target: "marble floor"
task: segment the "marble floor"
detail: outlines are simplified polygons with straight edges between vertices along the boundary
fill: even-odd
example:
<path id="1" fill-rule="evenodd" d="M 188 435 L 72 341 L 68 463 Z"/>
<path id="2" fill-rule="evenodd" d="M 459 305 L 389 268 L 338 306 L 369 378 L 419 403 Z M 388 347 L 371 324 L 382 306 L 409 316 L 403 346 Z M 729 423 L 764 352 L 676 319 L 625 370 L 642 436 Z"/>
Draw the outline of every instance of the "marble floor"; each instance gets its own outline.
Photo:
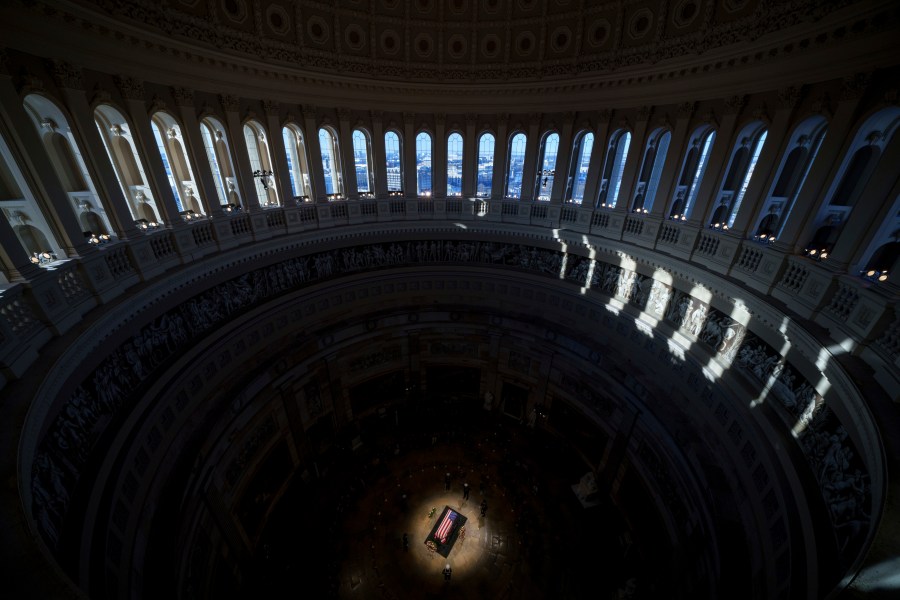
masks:
<path id="1" fill-rule="evenodd" d="M 507 417 L 462 410 L 452 427 L 427 427 L 433 416 L 402 413 L 365 424 L 356 447 L 316 463 L 320 478 L 298 476 L 279 502 L 260 541 L 257 557 L 243 582 L 241 598 L 505 598 L 525 600 L 579 598 L 656 598 L 642 565 L 645 560 L 630 539 L 626 522 L 611 505 L 583 508 L 571 488 L 588 469 L 583 460 L 557 436 Z M 465 539 L 458 540 L 446 559 L 427 549 L 424 541 L 446 505 L 467 517 Z M 624 591 L 631 576 L 647 583 L 635 590 Z M 448 563 L 453 571 L 449 582 L 441 573 Z M 463 498 L 463 483 L 470 484 L 469 500 Z M 487 501 L 486 516 L 480 516 L 481 500 Z M 407 533 L 410 547 L 403 549 L 402 534 Z"/>

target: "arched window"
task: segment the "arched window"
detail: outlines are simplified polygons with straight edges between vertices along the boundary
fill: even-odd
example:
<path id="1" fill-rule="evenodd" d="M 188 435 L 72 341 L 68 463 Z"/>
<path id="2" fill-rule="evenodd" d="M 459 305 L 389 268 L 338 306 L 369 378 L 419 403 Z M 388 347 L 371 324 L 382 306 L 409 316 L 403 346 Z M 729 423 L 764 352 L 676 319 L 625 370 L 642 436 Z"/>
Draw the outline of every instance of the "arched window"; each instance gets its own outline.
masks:
<path id="1" fill-rule="evenodd" d="M 95 109 L 94 116 L 102 139 L 133 217 L 141 229 L 158 227 L 162 222 L 160 209 L 157 205 L 150 188 L 127 121 L 118 110 L 108 105 L 100 105 Z"/>
<path id="2" fill-rule="evenodd" d="M 447 196 L 461 196 L 462 191 L 463 151 L 463 138 L 461 134 L 454 132 L 448 137 L 447 146 Z"/>
<path id="3" fill-rule="evenodd" d="M 432 138 L 430 134 L 423 131 L 418 134 L 416 138 L 416 166 L 417 196 L 430 196 L 432 193 Z"/>
<path id="4" fill-rule="evenodd" d="M 213 117 L 206 117 L 200 121 L 200 128 L 205 150 L 215 184 L 218 198 L 221 205 L 229 212 L 240 208 L 242 204 L 238 193 L 231 153 L 222 123 Z"/>
<path id="5" fill-rule="evenodd" d="M 403 186 L 402 152 L 401 137 L 397 132 L 390 130 L 385 133 L 386 184 L 388 193 L 402 193 Z"/>
<path id="6" fill-rule="evenodd" d="M 282 135 L 285 151 L 291 190 L 295 201 L 308 201 L 312 196 L 306 148 L 302 131 L 296 125 L 290 124 L 282 128 Z"/>
<path id="7" fill-rule="evenodd" d="M 38 94 L 29 94 L 24 101 L 25 108 L 38 131 L 52 165 L 70 200 L 70 207 L 78 218 L 82 230 L 89 241 L 107 239 L 113 232 L 104 204 L 98 194 L 85 164 L 75 136 L 65 116 L 59 108 L 47 98 Z"/>
<path id="8" fill-rule="evenodd" d="M 690 147 L 685 156 L 675 193 L 675 197 L 669 215 L 669 219 L 684 220 L 689 216 L 695 203 L 700 185 L 707 166 L 711 149 L 715 139 L 715 131 L 706 126 L 697 129 L 691 137 Z"/>
<path id="9" fill-rule="evenodd" d="M 267 138 L 264 128 L 255 121 L 248 121 L 243 128 L 245 140 L 253 174 L 258 201 L 261 206 L 278 206 L 278 196 L 273 175 L 272 164 Z"/>
<path id="10" fill-rule="evenodd" d="M 492 192 L 493 167 L 495 143 L 495 137 L 490 133 L 483 133 L 479 139 L 479 145 L 476 180 L 477 181 L 476 194 L 479 197 L 490 197 Z"/>
<path id="11" fill-rule="evenodd" d="M 166 172 L 171 187 L 175 196 L 179 211 L 187 219 L 195 218 L 205 214 L 199 197 L 198 188 L 184 144 L 184 138 L 180 127 L 171 115 L 160 111 L 151 116 L 151 125 Z"/>
<path id="12" fill-rule="evenodd" d="M 559 134 L 554 132 L 545 135 L 542 141 L 539 156 L 536 185 L 535 188 L 535 199 L 543 201 L 549 201 L 553 186 L 556 166 L 559 143 Z"/>
<path id="13" fill-rule="evenodd" d="M 590 161 L 591 154 L 594 142 L 594 135 L 590 132 L 581 132 L 576 136 L 569 168 L 569 173 L 567 181 L 567 187 L 566 198 L 574 203 L 581 204 L 583 200 L 585 187 Z"/>
<path id="14" fill-rule="evenodd" d="M 368 134 L 364 131 L 360 129 L 355 129 L 352 134 L 352 139 L 355 169 L 357 185 L 357 191 L 361 193 L 374 193 L 374 182 L 373 171 L 371 167 L 371 147 Z"/>
<path id="15" fill-rule="evenodd" d="M 515 199 L 521 198 L 521 193 L 523 180 L 525 154 L 526 150 L 527 138 L 524 133 L 516 133 L 511 137 L 508 150 L 508 166 L 506 184 L 505 197 Z"/>
<path id="16" fill-rule="evenodd" d="M 714 208 L 710 223 L 710 227 L 727 229 L 732 227 L 753 174 L 760 154 L 767 136 L 767 131 L 761 122 L 754 122 L 744 127 L 737 137 L 738 141 L 733 149 L 724 180 L 718 196 L 718 205 Z"/>
<path id="17" fill-rule="evenodd" d="M 817 229 L 813 240 L 807 244 L 807 249 L 830 250 L 832 245 L 836 240 L 861 196 L 872 174 L 882 158 L 882 154 L 900 125 L 900 108 L 893 106 L 881 110 L 867 118 L 857 131 L 825 196 L 827 200 L 820 207 L 815 216 L 814 225 Z M 823 230 L 831 232 L 827 244 L 821 245 L 822 236 L 818 233 Z M 887 240 L 873 241 L 879 244 Z M 894 230 L 888 229 L 887 236 Z"/>
<path id="18" fill-rule="evenodd" d="M 41 265 L 51 262 L 58 257 L 65 256 L 50 227 L 46 218 L 31 192 L 5 140 L 0 135 L 0 209 L 15 233 L 24 250 L 28 255 L 33 263 Z"/>
<path id="19" fill-rule="evenodd" d="M 655 198 L 672 134 L 666 129 L 657 129 L 649 135 L 632 206 L 632 211 L 646 213 L 651 211 Z"/>
<path id="20" fill-rule="evenodd" d="M 754 235 L 758 240 L 769 242 L 779 236 L 801 190 L 826 133 L 826 120 L 819 115 L 805 120 L 797 126 L 789 139 L 773 185 L 767 198 L 761 209 Z"/>
<path id="21" fill-rule="evenodd" d="M 600 186 L 597 203 L 597 207 L 608 208 L 614 208 L 617 202 L 631 139 L 631 133 L 620 129 L 612 134 L 606 156 L 600 182 Z"/>
<path id="22" fill-rule="evenodd" d="M 336 132 L 329 127 L 321 127 L 318 133 L 321 152 L 323 173 L 325 182 L 325 192 L 329 199 L 343 197 L 342 170 L 340 160 L 340 155 Z"/>

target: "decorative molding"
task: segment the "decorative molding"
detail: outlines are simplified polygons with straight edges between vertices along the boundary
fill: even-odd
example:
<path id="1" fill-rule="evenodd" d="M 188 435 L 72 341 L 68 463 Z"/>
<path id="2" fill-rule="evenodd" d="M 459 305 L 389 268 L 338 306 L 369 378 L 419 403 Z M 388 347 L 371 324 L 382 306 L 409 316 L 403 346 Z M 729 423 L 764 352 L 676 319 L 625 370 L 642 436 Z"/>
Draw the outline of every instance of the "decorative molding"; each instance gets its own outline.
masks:
<path id="1" fill-rule="evenodd" d="M 56 84 L 60 88 L 84 91 L 85 87 L 83 73 L 82 69 L 60 59 L 51 59 L 46 61 L 47 65 Z"/>
<path id="2" fill-rule="evenodd" d="M 237 112 L 239 109 L 239 99 L 236 95 L 228 94 L 220 94 L 219 97 L 220 102 L 223 108 L 227 112 Z"/>
<path id="3" fill-rule="evenodd" d="M 124 98 L 128 100 L 145 100 L 145 91 L 143 81 L 128 76 L 120 75 L 115 75 L 114 81 Z"/>
<path id="4" fill-rule="evenodd" d="M 726 114 L 739 114 L 745 105 L 746 101 L 746 95 L 733 95 L 724 100 L 727 108 Z"/>
<path id="5" fill-rule="evenodd" d="M 696 102 L 692 101 L 688 102 L 684 102 L 678 105 L 677 110 L 677 115 L 678 119 L 689 119 L 693 114 L 696 106 Z"/>
<path id="6" fill-rule="evenodd" d="M 277 116 L 279 115 L 280 103 L 269 99 L 263 99 L 262 104 L 265 115 Z"/>
<path id="7" fill-rule="evenodd" d="M 175 100 L 176 105 L 182 107 L 194 107 L 194 91 L 189 88 L 173 86 L 172 89 L 172 94 Z"/>
<path id="8" fill-rule="evenodd" d="M 801 86 L 788 86 L 790 87 L 781 88 L 778 92 L 779 101 L 782 108 L 791 109 L 795 107 L 799 101 L 801 96 L 802 90 Z"/>
<path id="9" fill-rule="evenodd" d="M 871 78 L 871 73 L 861 73 L 845 77 L 842 83 L 842 88 L 840 97 L 840 101 L 857 100 L 866 92 Z"/>
<path id="10" fill-rule="evenodd" d="M 653 111 L 653 107 L 648 105 L 642 105 L 638 110 L 637 115 L 638 121 L 648 121 Z"/>

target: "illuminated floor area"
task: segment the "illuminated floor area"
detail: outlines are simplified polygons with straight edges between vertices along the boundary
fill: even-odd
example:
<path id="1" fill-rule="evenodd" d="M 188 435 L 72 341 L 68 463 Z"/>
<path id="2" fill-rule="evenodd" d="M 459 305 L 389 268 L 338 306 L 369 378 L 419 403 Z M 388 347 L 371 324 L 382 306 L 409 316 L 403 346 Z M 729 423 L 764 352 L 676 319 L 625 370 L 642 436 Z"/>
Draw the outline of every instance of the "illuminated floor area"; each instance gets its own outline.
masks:
<path id="1" fill-rule="evenodd" d="M 252 575 L 245 580 L 241 597 L 294 598 L 618 598 L 656 598 L 653 577 L 640 567 L 648 562 L 647 552 L 641 552 L 616 511 L 605 505 L 584 509 L 571 489 L 588 468 L 562 441 L 544 432 L 534 431 L 504 416 L 469 424 L 453 432 L 423 432 L 422 428 L 397 425 L 389 418 L 364 428 L 366 442 L 350 455 L 337 459 L 318 481 L 305 483 L 298 476 L 270 519 Z M 446 504 L 468 518 L 464 539 L 458 540 L 446 559 L 428 550 L 424 542 Z M 627 596 L 616 594 L 632 576 L 638 579 L 638 592 Z M 441 573 L 448 563 L 453 571 L 448 582 Z M 469 482 L 470 499 L 463 499 L 463 484 Z M 487 501 L 486 517 L 479 516 L 482 499 Z M 407 533 L 410 547 L 403 549 L 402 534 Z M 450 490 L 446 490 L 445 473 L 451 473 Z"/>

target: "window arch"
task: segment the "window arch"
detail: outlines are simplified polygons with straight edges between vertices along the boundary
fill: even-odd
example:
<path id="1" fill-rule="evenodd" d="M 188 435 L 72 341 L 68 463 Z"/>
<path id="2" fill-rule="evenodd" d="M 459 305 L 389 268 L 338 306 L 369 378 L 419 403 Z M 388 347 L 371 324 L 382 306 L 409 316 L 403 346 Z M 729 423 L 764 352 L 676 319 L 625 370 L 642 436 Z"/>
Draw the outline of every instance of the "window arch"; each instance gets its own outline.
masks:
<path id="1" fill-rule="evenodd" d="M 422 131 L 416 136 L 416 170 L 417 196 L 430 196 L 432 193 L 432 138 L 429 133 Z"/>
<path id="2" fill-rule="evenodd" d="M 535 199 L 542 201 L 549 201 L 553 187 L 559 144 L 559 134 L 554 131 L 544 135 L 540 148 L 536 183 L 535 188 Z"/>
<path id="3" fill-rule="evenodd" d="M 827 127 L 825 117 L 815 116 L 802 121 L 794 130 L 789 139 L 773 184 L 757 219 L 754 236 L 761 241 L 771 242 L 779 235 L 786 222 L 824 139 Z"/>
<path id="4" fill-rule="evenodd" d="M 567 187 L 566 198 L 575 203 L 580 204 L 583 202 L 584 192 L 594 141 L 594 134 L 590 132 L 581 132 L 576 136 L 572 154 L 567 181 Z"/>
<path id="5" fill-rule="evenodd" d="M 40 94 L 30 94 L 24 98 L 24 105 L 35 126 L 47 152 L 51 165 L 59 178 L 69 199 L 71 209 L 78 219 L 82 230 L 89 241 L 107 240 L 113 232 L 106 208 L 95 188 L 85 163 L 76 138 L 64 114 L 55 103 Z"/>
<path id="6" fill-rule="evenodd" d="M 612 133 L 601 175 L 597 206 L 604 208 L 615 208 L 620 190 L 624 171 L 631 140 L 631 133 L 626 130 L 619 130 Z"/>
<path id="7" fill-rule="evenodd" d="M 374 176 L 372 167 L 371 152 L 371 146 L 369 135 L 363 129 L 355 129 L 352 134 L 352 138 L 355 172 L 358 192 L 367 194 L 374 193 Z"/>
<path id="8" fill-rule="evenodd" d="M 676 188 L 674 200 L 669 215 L 669 219 L 684 220 L 689 216 L 696 201 L 698 191 L 707 167 L 711 149 L 715 140 L 715 130 L 707 126 L 701 126 L 691 135 L 690 147 L 685 156 Z"/>
<path id="9" fill-rule="evenodd" d="M 463 150 L 463 138 L 461 134 L 457 132 L 453 132 L 448 136 L 447 145 L 447 196 L 461 196 L 462 192 Z"/>
<path id="10" fill-rule="evenodd" d="M 753 174 L 760 154 L 767 137 L 767 130 L 761 122 L 757 121 L 749 124 L 743 128 L 737 138 L 737 142 L 732 150 L 731 156 L 724 180 L 718 194 L 718 205 L 714 208 L 710 222 L 710 227 L 727 229 L 732 227 Z"/>
<path id="11" fill-rule="evenodd" d="M 4 138 L 0 135 L 0 209 L 31 261 L 36 264 L 45 264 L 65 255 L 55 237 L 47 219 L 28 186 Z"/>
<path id="12" fill-rule="evenodd" d="M 225 133 L 225 128 L 219 120 L 213 117 L 206 117 L 200 121 L 200 128 L 205 150 L 215 184 L 220 204 L 228 211 L 236 210 L 242 205 L 236 182 L 231 154 Z"/>
<path id="13" fill-rule="evenodd" d="M 648 139 L 632 206 L 632 211 L 646 213 L 651 211 L 655 198 L 671 138 L 671 134 L 668 130 L 660 128 L 652 132 Z"/>
<path id="14" fill-rule="evenodd" d="M 492 193 L 493 167 L 495 144 L 495 138 L 490 132 L 485 132 L 479 137 L 476 179 L 476 196 L 481 197 L 490 197 Z"/>
<path id="15" fill-rule="evenodd" d="M 399 133 L 389 129 L 385 134 L 386 183 L 388 193 L 402 194 L 403 190 L 402 146 L 402 139 Z"/>
<path id="16" fill-rule="evenodd" d="M 140 228 L 145 229 L 157 227 L 161 224 L 161 213 L 150 188 L 128 123 L 118 110 L 109 105 L 102 104 L 95 109 L 94 117 L 104 144 L 133 217 Z"/>
<path id="17" fill-rule="evenodd" d="M 343 197 L 343 180 L 338 141 L 336 132 L 330 127 L 321 127 L 318 132 L 322 161 L 322 165 L 325 184 L 325 192 L 329 199 L 333 199 Z"/>
<path id="18" fill-rule="evenodd" d="M 151 115 L 151 125 L 164 166 L 180 213 L 187 219 L 198 217 L 205 214 L 199 196 L 197 183 L 183 143 L 184 138 L 180 127 L 173 117 L 167 113 L 160 111 Z"/>
<path id="19" fill-rule="evenodd" d="M 243 131 L 253 173 L 255 188 L 260 206 L 277 206 L 279 202 L 278 195 L 273 174 L 272 163 L 265 129 L 258 122 L 251 120 L 244 125 Z"/>
<path id="20" fill-rule="evenodd" d="M 505 197 L 510 198 L 517 199 L 521 198 L 527 137 L 524 133 L 519 132 L 514 134 L 510 139 L 508 150 L 508 165 L 506 183 Z"/>
<path id="21" fill-rule="evenodd" d="M 855 208 L 873 173 L 883 158 L 884 150 L 900 127 L 900 108 L 893 106 L 878 111 L 867 118 L 858 129 L 825 196 L 827 200 L 817 211 L 814 222 L 815 233 L 806 246 L 807 252 L 818 251 L 820 257 L 822 251 L 830 252 L 841 233 L 851 213 Z M 874 238 L 862 241 L 866 247 L 866 255 L 876 248 L 900 237 L 900 199 L 895 198 L 890 216 L 881 223 Z M 859 267 L 864 268 L 870 266 L 860 263 Z"/>
<path id="22" fill-rule="evenodd" d="M 291 186 L 291 191 L 295 201 L 309 201 L 312 195 L 306 147 L 302 130 L 294 124 L 288 124 L 282 128 L 282 135 Z"/>

